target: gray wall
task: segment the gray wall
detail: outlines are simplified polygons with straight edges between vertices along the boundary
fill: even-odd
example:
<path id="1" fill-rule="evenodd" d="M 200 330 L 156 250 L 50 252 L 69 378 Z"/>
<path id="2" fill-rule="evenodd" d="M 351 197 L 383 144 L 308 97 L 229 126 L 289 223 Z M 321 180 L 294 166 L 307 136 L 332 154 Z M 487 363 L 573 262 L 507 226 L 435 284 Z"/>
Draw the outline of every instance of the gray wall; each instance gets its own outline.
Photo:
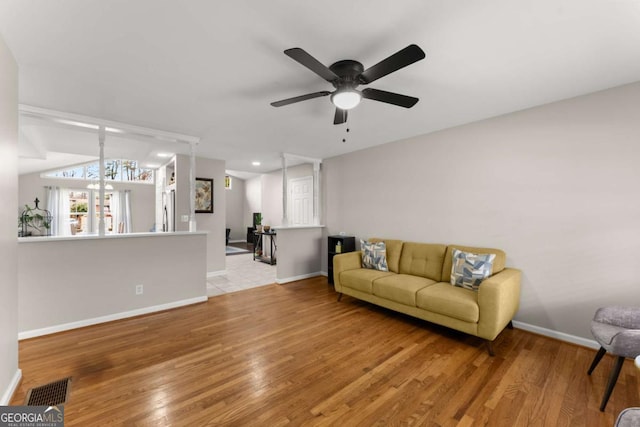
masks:
<path id="1" fill-rule="evenodd" d="M 115 191 L 131 190 L 131 201 L 132 223 L 133 232 L 149 232 L 154 225 L 155 221 L 155 185 L 111 182 Z M 87 181 L 67 179 L 62 179 L 40 178 L 40 172 L 28 174 L 20 175 L 19 180 L 19 189 L 18 212 L 21 212 L 26 204 L 33 207 L 36 196 L 42 202 L 39 207 L 46 208 L 45 186 L 57 186 L 63 188 L 74 188 L 81 189 L 87 186 Z"/>
<path id="2" fill-rule="evenodd" d="M 245 189 L 245 182 L 243 179 L 232 176 L 232 184 L 231 189 L 224 189 L 226 208 L 226 228 L 231 228 L 230 240 L 246 240 L 246 227 L 252 225 L 251 220 L 245 224 L 245 200 L 246 196 Z"/>
<path id="3" fill-rule="evenodd" d="M 117 318 L 123 313 L 154 307 L 206 300 L 206 235 L 202 233 L 192 234 L 147 233 L 130 235 L 126 234 L 105 237 L 23 238 L 18 245 L 19 291 L 19 332 L 27 337 L 69 329 L 69 325 L 76 327 Z M 135 295 L 135 285 L 143 285 L 143 295 Z"/>
<path id="4" fill-rule="evenodd" d="M 244 214 L 244 221 L 247 226 L 253 226 L 253 218 L 252 214 L 255 212 L 261 212 L 262 206 L 262 175 L 245 180 L 245 191 Z"/>
<path id="5" fill-rule="evenodd" d="M 262 174 L 262 208 L 261 210 L 263 218 L 262 224 L 273 226 L 281 225 L 283 216 L 282 209 L 282 171 L 277 171 L 267 174 Z"/>
<path id="6" fill-rule="evenodd" d="M 325 214 L 328 234 L 344 231 L 362 239 L 375 236 L 422 242 L 453 243 L 502 248 L 508 253 L 507 265 L 523 270 L 521 308 L 515 319 L 525 323 L 590 339 L 589 323 L 597 307 L 610 304 L 637 304 L 640 299 L 640 265 L 635 258 L 640 251 L 640 110 L 640 82 L 621 87 L 328 159 L 323 163 Z M 322 250 L 323 266 L 326 266 L 326 250 Z"/>
<path id="7" fill-rule="evenodd" d="M 1 36 L 0 37 L 0 197 L 1 202 L 0 207 L 0 329 L 0 405 L 7 405 L 20 374 L 18 367 L 18 280 L 17 257 L 17 216 L 16 212 L 18 188 L 17 153 L 18 135 L 18 71 L 16 62 Z"/>
<path id="8" fill-rule="evenodd" d="M 307 228 L 288 228 L 278 229 L 277 234 L 278 247 L 277 254 L 278 259 L 277 266 L 276 281 L 279 283 L 285 283 L 291 281 L 314 276 L 321 274 L 321 258 L 319 254 L 322 248 L 323 236 L 323 229 L 319 227 L 311 227 Z"/>
<path id="9" fill-rule="evenodd" d="M 189 217 L 191 212 L 190 197 L 190 156 L 178 154 L 175 157 L 175 181 L 176 185 L 175 194 L 175 225 L 176 231 L 189 231 L 189 222 L 182 221 L 183 216 Z M 196 173 L 196 178 L 201 176 Z"/>
<path id="10" fill-rule="evenodd" d="M 207 240 L 207 273 L 225 270 L 225 235 L 226 199 L 224 192 L 225 161 L 221 160 L 201 158 L 196 157 L 195 177 L 214 179 L 214 213 L 196 213 L 197 231 L 204 231 L 208 233 Z M 176 231 L 189 231 L 189 222 L 182 222 L 182 216 L 190 216 L 190 186 L 189 182 L 190 156 L 177 154 L 176 159 Z"/>
<path id="11" fill-rule="evenodd" d="M 196 158 L 196 177 L 209 178 L 214 178 L 214 214 L 202 213 L 196 214 L 197 230 L 208 232 L 207 239 L 207 272 L 212 272 L 221 271 L 225 269 L 226 201 L 224 185 L 225 169 L 225 161 L 219 160 L 200 158 Z"/>

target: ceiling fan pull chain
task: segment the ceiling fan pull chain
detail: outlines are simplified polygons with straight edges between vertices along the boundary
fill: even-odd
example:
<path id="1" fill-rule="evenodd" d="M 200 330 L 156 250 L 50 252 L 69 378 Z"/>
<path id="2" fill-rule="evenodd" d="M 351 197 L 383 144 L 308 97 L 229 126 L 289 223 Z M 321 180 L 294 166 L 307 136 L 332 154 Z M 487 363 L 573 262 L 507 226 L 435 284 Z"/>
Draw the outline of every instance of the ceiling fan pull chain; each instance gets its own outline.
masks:
<path id="1" fill-rule="evenodd" d="M 346 138 L 343 138 L 342 141 L 344 143 L 346 143 Z M 346 129 L 347 134 L 350 130 L 349 128 L 346 128 Z"/>

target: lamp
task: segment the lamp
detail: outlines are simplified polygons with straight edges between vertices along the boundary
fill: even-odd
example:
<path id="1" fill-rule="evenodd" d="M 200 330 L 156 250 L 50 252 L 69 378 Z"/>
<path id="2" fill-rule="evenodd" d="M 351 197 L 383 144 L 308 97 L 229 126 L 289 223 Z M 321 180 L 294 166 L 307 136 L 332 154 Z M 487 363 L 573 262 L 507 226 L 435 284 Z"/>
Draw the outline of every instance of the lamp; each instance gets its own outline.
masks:
<path id="1" fill-rule="evenodd" d="M 335 91 L 330 98 L 332 103 L 338 108 L 344 110 L 348 110 L 353 108 L 357 106 L 360 102 L 362 98 L 361 93 L 354 89 L 348 88 Z"/>

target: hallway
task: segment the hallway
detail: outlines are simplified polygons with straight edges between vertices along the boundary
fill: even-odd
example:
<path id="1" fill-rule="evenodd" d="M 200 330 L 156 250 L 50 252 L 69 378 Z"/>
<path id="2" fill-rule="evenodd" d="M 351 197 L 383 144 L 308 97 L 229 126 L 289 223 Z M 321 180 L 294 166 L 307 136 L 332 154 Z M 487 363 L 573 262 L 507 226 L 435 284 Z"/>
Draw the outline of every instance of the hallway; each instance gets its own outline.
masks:
<path id="1" fill-rule="evenodd" d="M 266 285 L 275 283 L 276 279 L 276 266 L 267 264 L 253 260 L 253 254 L 251 252 L 243 254 L 225 256 L 226 268 L 226 273 L 222 275 L 207 278 L 207 295 L 210 297 Z"/>

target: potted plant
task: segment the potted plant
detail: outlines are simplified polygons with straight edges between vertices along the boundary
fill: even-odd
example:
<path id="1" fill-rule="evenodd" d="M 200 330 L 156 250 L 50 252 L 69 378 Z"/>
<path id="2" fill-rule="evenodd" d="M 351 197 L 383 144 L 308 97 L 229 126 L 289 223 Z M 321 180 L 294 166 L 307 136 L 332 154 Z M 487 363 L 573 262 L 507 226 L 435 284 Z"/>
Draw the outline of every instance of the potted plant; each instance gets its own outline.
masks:
<path id="1" fill-rule="evenodd" d="M 262 232 L 262 217 L 261 213 L 256 213 L 255 216 L 256 231 L 261 232 Z"/>
<path id="2" fill-rule="evenodd" d="M 39 201 L 36 197 L 35 202 L 35 208 L 31 208 L 29 205 L 25 205 L 25 208 L 19 218 L 18 224 L 20 228 L 19 231 L 19 236 L 24 237 L 33 235 L 33 231 L 37 231 L 37 235 L 44 236 L 49 236 L 50 234 L 51 224 L 52 218 L 48 210 L 39 209 Z"/>

